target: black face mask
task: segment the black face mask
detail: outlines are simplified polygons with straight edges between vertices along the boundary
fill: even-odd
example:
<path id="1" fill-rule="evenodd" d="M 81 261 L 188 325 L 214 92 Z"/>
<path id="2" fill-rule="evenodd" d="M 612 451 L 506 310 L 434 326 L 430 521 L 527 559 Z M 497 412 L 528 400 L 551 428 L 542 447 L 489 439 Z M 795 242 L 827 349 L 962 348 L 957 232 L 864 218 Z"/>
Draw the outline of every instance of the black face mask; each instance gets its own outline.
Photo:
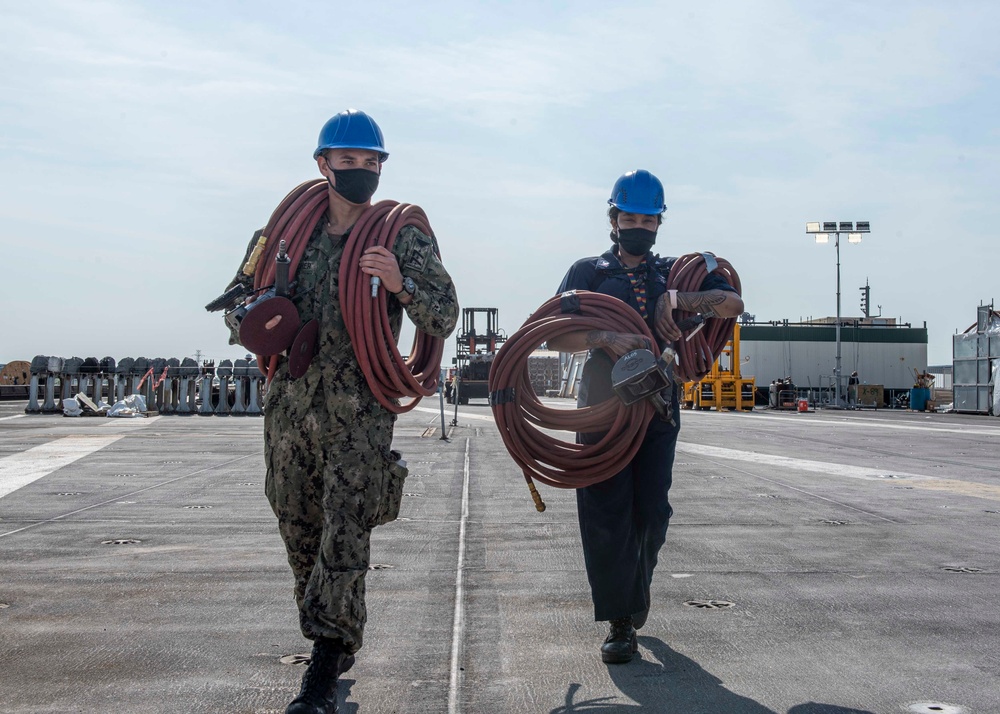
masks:
<path id="1" fill-rule="evenodd" d="M 379 174 L 367 169 L 331 169 L 334 176 L 334 181 L 330 183 L 334 190 L 349 202 L 357 204 L 363 204 L 368 202 L 375 192 L 379 183 Z"/>
<path id="2" fill-rule="evenodd" d="M 612 233 L 612 240 L 619 244 L 622 250 L 634 256 L 645 256 L 646 254 L 654 244 L 656 239 L 656 231 L 640 228 L 632 228 L 628 229 L 619 229 L 618 234 Z"/>

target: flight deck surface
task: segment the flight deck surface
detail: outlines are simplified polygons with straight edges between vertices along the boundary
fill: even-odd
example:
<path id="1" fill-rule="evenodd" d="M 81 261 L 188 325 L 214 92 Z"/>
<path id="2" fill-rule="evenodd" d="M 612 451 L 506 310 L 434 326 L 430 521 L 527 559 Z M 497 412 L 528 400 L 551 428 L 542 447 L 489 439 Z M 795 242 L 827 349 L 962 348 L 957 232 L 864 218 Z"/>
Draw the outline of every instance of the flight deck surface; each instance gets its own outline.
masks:
<path id="1" fill-rule="evenodd" d="M 684 412 L 670 499 L 675 511 L 652 586 L 652 608 L 633 663 L 605 666 L 598 653 L 606 625 L 594 622 L 580 544 L 574 493 L 538 485 L 548 509 L 538 513 L 484 403 L 447 408 L 445 437 L 436 400 L 427 400 L 397 422 L 395 442 L 410 467 L 399 521 L 375 529 L 367 584 L 368 622 L 356 665 L 341 681 L 341 712 L 501 713 L 842 714 L 913 712 L 997 714 L 1000 699 L 1000 418 L 904 412 Z M 264 491 L 262 420 L 254 417 L 170 416 L 124 420 L 23 414 L 24 402 L 0 402 L 0 713 L 280 713 L 297 690 L 308 642 L 299 634 L 289 566 Z"/>

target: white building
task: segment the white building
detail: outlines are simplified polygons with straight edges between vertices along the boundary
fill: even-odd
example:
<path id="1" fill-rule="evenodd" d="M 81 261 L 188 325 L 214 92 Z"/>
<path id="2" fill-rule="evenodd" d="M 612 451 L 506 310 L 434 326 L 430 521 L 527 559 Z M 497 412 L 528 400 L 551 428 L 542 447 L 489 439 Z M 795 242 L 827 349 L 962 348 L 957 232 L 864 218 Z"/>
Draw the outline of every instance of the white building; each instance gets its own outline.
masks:
<path id="1" fill-rule="evenodd" d="M 745 377 L 753 376 L 758 388 L 766 388 L 772 381 L 790 377 L 798 388 L 833 388 L 836 363 L 836 322 L 834 317 L 805 323 L 776 322 L 742 324 L 740 334 L 741 373 Z M 887 390 L 907 390 L 914 385 L 915 370 L 922 372 L 927 368 L 927 329 L 895 324 L 895 319 L 869 318 L 841 320 L 841 387 L 846 390 L 848 375 L 857 370 L 860 384 L 881 385 Z"/>

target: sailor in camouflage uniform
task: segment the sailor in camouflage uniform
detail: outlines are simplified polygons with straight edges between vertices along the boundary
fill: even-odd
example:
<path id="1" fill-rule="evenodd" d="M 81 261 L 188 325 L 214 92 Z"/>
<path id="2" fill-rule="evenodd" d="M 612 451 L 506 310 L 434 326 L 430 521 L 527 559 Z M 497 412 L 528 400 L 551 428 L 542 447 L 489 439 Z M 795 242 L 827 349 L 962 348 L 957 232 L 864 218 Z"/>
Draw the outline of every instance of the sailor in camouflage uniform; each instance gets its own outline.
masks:
<path id="1" fill-rule="evenodd" d="M 295 594 L 303 634 L 314 642 L 312 661 L 303 678 L 301 693 L 287 708 L 287 714 L 325 714 L 336 711 L 336 678 L 353 664 L 355 652 L 362 647 L 366 619 L 365 590 L 371 528 L 396 518 L 406 471 L 391 446 L 395 416 L 381 406 L 369 388 L 350 341 L 339 296 L 339 268 L 350 229 L 369 206 L 386 156 L 380 129 L 364 112 L 348 110 L 333 117 L 322 129 L 315 155 L 319 169 L 330 183 L 330 212 L 315 228 L 296 273 L 297 287 L 293 298 L 303 323 L 315 317 L 320 325 L 317 353 L 304 375 L 294 380 L 289 374 L 287 360 L 282 359 L 263 401 L 267 497 L 277 519 L 295 579 Z M 405 226 L 396 237 L 391 252 L 383 247 L 370 247 L 360 261 L 363 273 L 380 277 L 382 286 L 397 297 L 388 301 L 388 317 L 397 339 L 404 311 L 419 330 L 443 339 L 454 331 L 459 309 L 453 281 L 435 254 L 433 240 L 414 226 Z"/>

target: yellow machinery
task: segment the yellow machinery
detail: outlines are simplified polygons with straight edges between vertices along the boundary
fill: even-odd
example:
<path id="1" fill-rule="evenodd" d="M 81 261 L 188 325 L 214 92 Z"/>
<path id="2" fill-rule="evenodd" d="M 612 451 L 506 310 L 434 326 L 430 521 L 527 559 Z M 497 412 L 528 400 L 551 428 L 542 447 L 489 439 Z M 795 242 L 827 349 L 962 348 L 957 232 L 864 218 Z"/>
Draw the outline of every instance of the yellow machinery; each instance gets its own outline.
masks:
<path id="1" fill-rule="evenodd" d="M 699 382 L 688 382 L 684 384 L 683 397 L 683 407 L 704 410 L 714 408 L 720 411 L 724 409 L 730 410 L 751 411 L 754 405 L 755 381 L 753 377 L 742 378 L 740 372 L 740 324 L 735 324 L 733 335 L 712 367 L 711 371 Z M 724 361 L 728 368 L 723 368 Z"/>

